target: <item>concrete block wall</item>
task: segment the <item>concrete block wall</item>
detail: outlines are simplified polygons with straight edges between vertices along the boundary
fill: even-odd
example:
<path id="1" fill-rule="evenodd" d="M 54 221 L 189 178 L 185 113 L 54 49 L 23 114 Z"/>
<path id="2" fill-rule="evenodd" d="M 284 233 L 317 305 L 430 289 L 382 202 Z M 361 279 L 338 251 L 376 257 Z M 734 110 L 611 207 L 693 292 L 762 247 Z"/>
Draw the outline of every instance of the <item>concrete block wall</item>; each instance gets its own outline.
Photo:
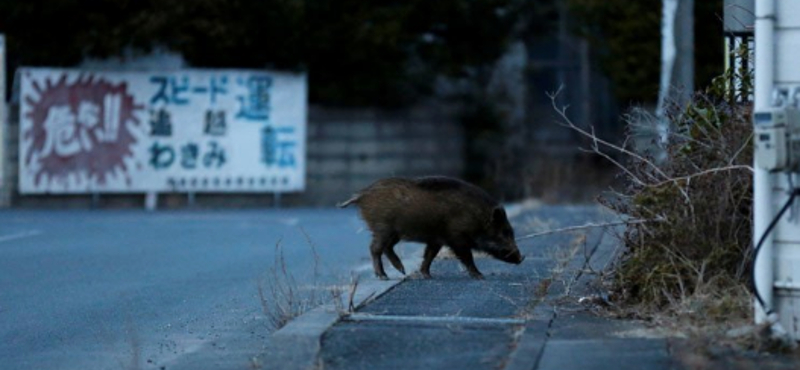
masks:
<path id="1" fill-rule="evenodd" d="M 307 175 L 306 192 L 300 193 L 282 194 L 278 201 L 272 193 L 242 194 L 228 193 L 194 194 L 193 199 L 182 193 L 159 193 L 159 208 L 186 208 L 191 202 L 198 207 L 270 207 L 279 202 L 281 206 L 297 206 L 328 207 L 346 199 L 355 191 L 380 178 L 391 176 L 408 176 L 439 175 L 458 176 L 463 172 L 464 164 L 463 148 L 464 142 L 462 129 L 454 117 L 454 109 L 437 104 L 428 104 L 404 110 L 390 111 L 371 109 L 338 109 L 311 107 L 309 112 L 307 144 Z M 0 206 L 39 208 L 139 208 L 144 206 L 144 194 L 56 195 L 21 196 L 17 191 L 18 175 L 18 106 L 10 105 L 5 141 L 4 178 L 0 188 Z"/>
<path id="2" fill-rule="evenodd" d="M 17 105 L 8 104 L 6 107 L 6 115 L 5 120 L 0 120 L 0 124 L 2 124 L 3 135 L 0 135 L 4 141 L 0 144 L 4 148 L 2 152 L 4 158 L 0 158 L 0 166 L 2 166 L 2 181 L 0 181 L 0 207 L 8 207 L 12 205 L 15 197 L 18 181 L 18 171 L 19 149 L 18 141 L 19 133 L 18 129 L 19 127 L 18 122 L 19 110 Z"/>
<path id="3" fill-rule="evenodd" d="M 464 141 L 462 129 L 453 117 L 452 110 L 442 106 L 426 105 L 402 111 L 355 110 L 312 107 L 309 113 L 307 165 L 307 190 L 302 203 L 321 206 L 332 205 L 347 198 L 353 192 L 380 178 L 391 176 L 413 176 L 436 175 L 459 176 L 464 169 L 463 150 Z"/>

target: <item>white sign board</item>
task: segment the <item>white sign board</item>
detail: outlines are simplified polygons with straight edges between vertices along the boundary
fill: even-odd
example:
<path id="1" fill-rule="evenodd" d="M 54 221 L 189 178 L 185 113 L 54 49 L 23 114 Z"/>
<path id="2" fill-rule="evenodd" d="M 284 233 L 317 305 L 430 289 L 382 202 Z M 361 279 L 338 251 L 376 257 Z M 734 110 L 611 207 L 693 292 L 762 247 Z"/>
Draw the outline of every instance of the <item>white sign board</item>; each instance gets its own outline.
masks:
<path id="1" fill-rule="evenodd" d="M 303 191 L 305 184 L 305 165 L 307 86 L 305 75 L 239 70 L 185 70 L 165 72 L 98 72 L 75 70 L 26 68 L 20 70 L 20 193 L 159 192 L 164 191 L 209 192 L 270 192 Z"/>

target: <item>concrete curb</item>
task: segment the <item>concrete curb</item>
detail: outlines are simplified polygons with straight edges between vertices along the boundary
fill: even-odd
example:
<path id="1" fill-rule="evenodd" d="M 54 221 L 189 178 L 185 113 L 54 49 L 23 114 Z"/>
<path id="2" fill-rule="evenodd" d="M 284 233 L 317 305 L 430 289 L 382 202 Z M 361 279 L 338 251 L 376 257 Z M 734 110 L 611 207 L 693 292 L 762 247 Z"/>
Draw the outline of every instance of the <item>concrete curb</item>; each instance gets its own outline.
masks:
<path id="1" fill-rule="evenodd" d="M 259 363 L 264 369 L 305 370 L 319 368 L 318 360 L 321 347 L 321 338 L 327 330 L 341 319 L 342 315 L 333 304 L 326 304 L 305 313 L 292 320 L 285 326 L 272 334 L 266 351 L 259 358 Z M 397 280 L 372 280 L 360 283 L 354 296 L 353 301 L 355 307 L 359 308 L 383 295 L 397 285 L 405 281 L 405 278 Z"/>
<path id="2" fill-rule="evenodd" d="M 503 369 L 506 370 L 527 370 L 536 369 L 544 351 L 547 339 L 547 332 L 551 322 L 538 321 L 540 322 L 530 322 L 526 324 L 520 337 L 515 347 L 510 354 L 507 362 Z"/>

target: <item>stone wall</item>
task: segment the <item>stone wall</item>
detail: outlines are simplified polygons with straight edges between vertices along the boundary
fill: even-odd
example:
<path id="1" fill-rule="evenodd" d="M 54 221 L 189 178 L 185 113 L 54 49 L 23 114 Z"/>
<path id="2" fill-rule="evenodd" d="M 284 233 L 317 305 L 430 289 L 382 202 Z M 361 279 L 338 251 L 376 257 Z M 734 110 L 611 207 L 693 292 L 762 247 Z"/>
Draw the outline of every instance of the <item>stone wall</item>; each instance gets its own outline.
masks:
<path id="1" fill-rule="evenodd" d="M 457 176 L 463 172 L 463 135 L 461 129 L 448 110 L 435 106 L 426 106 L 404 111 L 392 112 L 372 110 L 343 110 L 312 108 L 309 117 L 306 203 L 318 205 L 331 205 L 346 198 L 352 192 L 365 186 L 379 178 L 390 176 L 448 175 Z"/>

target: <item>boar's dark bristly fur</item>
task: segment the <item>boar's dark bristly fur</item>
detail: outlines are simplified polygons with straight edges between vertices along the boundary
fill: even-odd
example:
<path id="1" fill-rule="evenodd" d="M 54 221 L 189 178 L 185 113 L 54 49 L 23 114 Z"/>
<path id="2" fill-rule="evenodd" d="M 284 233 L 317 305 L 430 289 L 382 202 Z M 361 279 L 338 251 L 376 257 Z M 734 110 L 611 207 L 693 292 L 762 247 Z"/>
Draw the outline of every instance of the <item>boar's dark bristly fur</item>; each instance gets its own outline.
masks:
<path id="1" fill-rule="evenodd" d="M 448 246 L 473 278 L 483 278 L 473 260 L 472 250 L 483 251 L 502 261 L 518 264 L 524 259 L 517 248 L 513 230 L 502 207 L 483 190 L 463 181 L 446 177 L 425 177 L 416 179 L 390 178 L 379 180 L 338 205 L 341 209 L 355 203 L 373 236 L 370 249 L 375 275 L 383 280 L 387 278 L 381 258 L 384 254 L 395 268 L 405 275 L 405 268 L 393 248 L 401 240 L 426 244 L 420 272 L 425 278 L 430 278 L 430 265 L 443 246 Z"/>

